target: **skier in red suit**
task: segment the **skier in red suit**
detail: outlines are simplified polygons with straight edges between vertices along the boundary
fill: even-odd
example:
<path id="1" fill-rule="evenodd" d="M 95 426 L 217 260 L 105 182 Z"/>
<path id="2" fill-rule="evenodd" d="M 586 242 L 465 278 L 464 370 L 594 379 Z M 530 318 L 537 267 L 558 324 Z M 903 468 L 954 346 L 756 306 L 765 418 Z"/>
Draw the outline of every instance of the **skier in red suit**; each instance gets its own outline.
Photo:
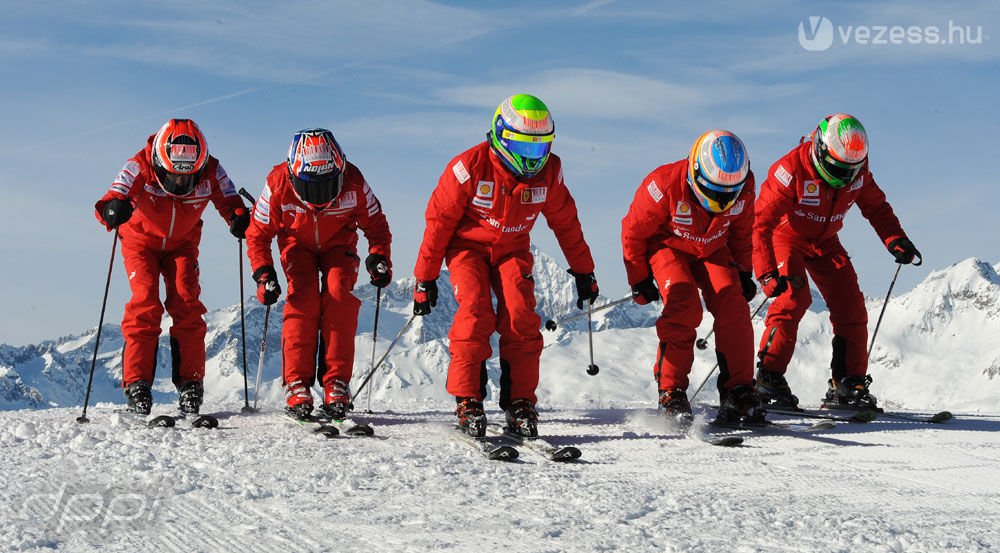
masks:
<path id="1" fill-rule="evenodd" d="M 391 233 L 380 203 L 359 169 L 348 161 L 331 132 L 325 129 L 305 129 L 294 134 L 286 161 L 274 166 L 254 207 L 253 220 L 247 233 L 248 253 L 261 304 L 274 304 L 281 293 L 271 252 L 271 242 L 276 236 L 288 288 L 282 327 L 282 372 L 287 411 L 300 418 L 309 416 L 313 409 L 312 385 L 318 377 L 324 389 L 323 409 L 331 418 L 344 419 L 352 403 L 348 386 L 352 376 L 360 300 L 352 294 L 361 261 L 357 252 L 359 228 L 364 233 L 370 247 L 364 263 L 372 285 L 384 289 L 391 281 L 390 243 Z"/>
<path id="2" fill-rule="evenodd" d="M 751 274 L 751 242 L 754 206 L 754 179 L 743 143 L 729 131 L 713 130 L 702 134 L 694 143 L 689 158 L 658 167 L 643 180 L 622 223 L 622 243 L 627 276 L 636 302 L 642 305 L 663 299 L 663 311 L 656 324 L 659 345 L 653 373 L 658 384 L 660 412 L 685 424 L 691 420 L 691 408 L 686 392 L 693 360 L 696 329 L 702 320 L 700 289 L 707 308 L 713 315 L 717 357 L 719 364 L 720 422 L 760 421 L 764 415 L 757 409 L 760 403 L 753 384 L 753 336 L 748 303 L 758 291 Z"/>
<path id="3" fill-rule="evenodd" d="M 830 386 L 824 403 L 831 407 L 877 408 L 876 398 L 869 393 L 870 378 L 867 374 L 867 313 L 855 270 L 837 235 L 848 211 L 855 203 L 898 263 L 911 263 L 921 255 L 906 235 L 885 196 L 870 173 L 868 159 L 868 137 L 862 124 L 851 115 L 840 113 L 825 117 L 812 134 L 811 139 L 802 143 L 772 165 L 762 186 L 756 209 L 754 232 L 754 268 L 765 295 L 776 298 L 768 310 L 765 333 L 760 341 L 758 387 L 765 402 L 782 407 L 795 407 L 799 400 L 792 393 L 784 376 L 793 353 L 798 325 L 812 300 L 806 275 L 811 276 L 829 308 L 834 337 Z"/>
<path id="4" fill-rule="evenodd" d="M 449 333 L 451 358 L 446 390 L 456 398 L 460 429 L 476 437 L 485 434 L 486 419 L 482 402 L 486 392 L 486 362 L 492 353 L 489 339 L 494 331 L 500 332 L 500 407 L 505 410 L 508 429 L 529 436 L 537 435 L 536 389 L 539 377 L 539 361 L 543 343 L 534 293 L 533 260 L 529 250 L 529 234 L 539 215 L 544 215 L 567 259 L 576 282 L 580 310 L 585 301 L 593 303 L 598 294 L 592 256 L 583 235 L 574 200 L 564 184 L 560 158 L 550 152 L 555 130 L 546 104 L 534 96 L 520 94 L 505 99 L 496 110 L 486 141 L 450 160 L 426 208 L 426 227 L 415 268 L 414 315 L 428 315 L 437 300 L 437 280 L 444 260 L 447 264 L 459 307 Z M 491 293 L 496 296 L 497 307 L 494 311 Z"/>
<path id="5" fill-rule="evenodd" d="M 157 347 L 164 307 L 171 318 L 170 339 L 173 367 L 172 379 L 179 392 L 179 407 L 183 413 L 198 413 L 202 402 L 205 361 L 206 309 L 200 300 L 198 253 L 202 227 L 202 213 L 210 201 L 227 222 L 233 235 L 242 239 L 249 222 L 249 214 L 228 176 L 217 159 L 209 155 L 205 137 L 193 120 L 172 119 L 148 139 L 145 148 L 129 159 L 107 192 L 95 205 L 97 218 L 110 230 L 117 229 L 121 238 L 123 259 L 132 293 L 131 299 L 125 306 L 122 330 L 124 339 L 122 383 L 130 410 L 147 415 L 152 407 L 151 386 L 155 375 Z M 161 274 L 165 285 L 165 301 L 160 303 L 159 288 Z"/>

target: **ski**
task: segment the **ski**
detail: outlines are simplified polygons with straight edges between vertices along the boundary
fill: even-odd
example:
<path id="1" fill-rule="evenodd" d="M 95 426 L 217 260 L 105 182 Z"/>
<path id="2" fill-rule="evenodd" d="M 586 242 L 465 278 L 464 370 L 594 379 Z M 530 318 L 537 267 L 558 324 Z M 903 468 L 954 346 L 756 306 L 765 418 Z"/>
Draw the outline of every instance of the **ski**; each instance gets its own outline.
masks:
<path id="1" fill-rule="evenodd" d="M 329 426 L 332 426 L 338 429 L 341 435 L 349 437 L 374 437 L 374 429 L 368 424 L 355 421 L 351 418 L 337 419 L 332 419 L 322 413 L 314 416 L 315 419 Z"/>
<path id="2" fill-rule="evenodd" d="M 470 447 L 485 457 L 490 460 L 511 462 L 516 460 L 519 456 L 518 450 L 511 446 L 503 444 L 498 444 L 485 438 L 477 438 L 470 436 L 455 426 L 451 431 L 451 435 L 457 442 Z"/>
<path id="3" fill-rule="evenodd" d="M 699 440 L 709 445 L 721 447 L 734 447 L 742 445 L 744 442 L 744 438 L 740 436 L 727 435 L 715 436 L 707 434 L 702 434 L 694 432 L 688 432 L 686 435 L 690 438 Z"/>
<path id="4" fill-rule="evenodd" d="M 582 455 L 581 450 L 574 446 L 556 446 L 541 438 L 535 437 L 526 437 L 508 431 L 507 427 L 496 424 L 490 424 L 487 428 L 488 432 L 514 444 L 523 446 L 540 454 L 550 461 L 559 462 L 572 462 L 578 460 Z"/>
<path id="5" fill-rule="evenodd" d="M 809 433 L 832 429 L 836 427 L 836 422 L 832 421 L 818 421 L 814 423 L 807 424 L 766 421 L 762 423 L 726 423 L 714 421 L 708 425 L 717 428 L 726 428 L 738 430 L 759 431 L 775 430 L 802 433 Z"/>
<path id="6" fill-rule="evenodd" d="M 877 418 L 877 412 L 870 410 L 864 410 L 853 412 L 849 415 L 839 415 L 828 412 L 821 412 L 810 410 L 775 408 L 764 407 L 763 409 L 768 413 L 815 419 L 822 419 L 832 421 L 856 423 L 865 423 L 873 421 Z"/>
<path id="7" fill-rule="evenodd" d="M 191 428 L 195 428 L 214 429 L 219 427 L 219 419 L 213 415 L 207 414 L 198 414 L 189 420 Z M 181 414 L 173 417 L 177 421 L 183 420 L 188 422 L 188 415 Z"/>
<path id="8" fill-rule="evenodd" d="M 290 421 L 300 426 L 310 429 L 313 433 L 321 435 L 327 438 L 335 438 L 339 436 L 340 432 L 337 427 L 326 424 L 321 420 L 313 416 L 302 418 L 287 412 L 281 415 L 283 419 Z"/>
<path id="9" fill-rule="evenodd" d="M 938 424 L 947 422 L 953 419 L 952 413 L 948 411 L 942 411 L 929 415 L 925 415 L 896 412 L 889 412 L 887 411 L 879 414 L 879 416 L 914 422 L 919 422 L 934 423 Z"/>
<path id="10" fill-rule="evenodd" d="M 176 423 L 175 419 L 168 415 L 158 415 L 147 419 L 146 416 L 130 411 L 123 409 L 116 409 L 114 413 L 121 415 L 123 420 L 126 420 L 131 426 L 143 426 L 149 428 L 167 428 L 174 427 Z"/>

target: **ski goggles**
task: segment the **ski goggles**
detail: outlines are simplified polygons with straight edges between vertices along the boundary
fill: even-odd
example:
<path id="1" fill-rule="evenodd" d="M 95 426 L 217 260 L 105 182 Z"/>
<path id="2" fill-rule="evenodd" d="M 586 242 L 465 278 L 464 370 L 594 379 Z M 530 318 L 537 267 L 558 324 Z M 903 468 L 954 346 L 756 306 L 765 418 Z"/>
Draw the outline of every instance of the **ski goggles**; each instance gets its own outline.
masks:
<path id="1" fill-rule="evenodd" d="M 717 204 L 721 208 L 725 210 L 734 202 L 741 192 L 746 181 L 733 185 L 724 186 L 713 183 L 703 176 L 698 170 L 695 174 L 695 183 L 700 193 Z"/>
<path id="2" fill-rule="evenodd" d="M 864 166 L 864 161 L 853 164 L 846 163 L 835 159 L 828 154 L 823 156 L 821 162 L 824 169 L 833 181 L 829 183 L 833 188 L 840 188 L 854 181 Z"/>

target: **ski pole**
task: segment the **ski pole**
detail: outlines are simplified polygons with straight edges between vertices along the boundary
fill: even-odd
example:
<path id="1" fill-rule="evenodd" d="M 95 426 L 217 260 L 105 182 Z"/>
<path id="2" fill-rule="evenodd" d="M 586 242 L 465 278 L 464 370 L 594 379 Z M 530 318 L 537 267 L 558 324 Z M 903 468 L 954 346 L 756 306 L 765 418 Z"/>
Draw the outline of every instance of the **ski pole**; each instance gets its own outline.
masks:
<path id="1" fill-rule="evenodd" d="M 382 289 L 377 287 L 376 305 L 373 332 L 373 337 L 370 367 L 370 371 L 373 371 L 375 366 L 375 355 L 378 331 L 378 324 L 380 312 L 380 307 L 381 293 Z M 369 388 L 367 398 L 368 405 L 366 413 L 372 413 L 371 408 L 371 388 Z"/>
<path id="2" fill-rule="evenodd" d="M 868 350 L 868 360 L 870 361 L 871 352 L 884 314 L 891 295 L 892 290 L 902 267 L 902 263 L 897 263 L 897 269 L 891 282 L 878 318 L 877 323 L 872 336 Z"/>
<path id="3" fill-rule="evenodd" d="M 242 354 L 242 362 L 244 386 L 244 396 L 245 404 L 241 410 L 243 413 L 251 412 L 248 397 L 247 357 L 246 346 L 245 315 L 244 292 L 243 247 L 243 239 L 238 239 L 239 286 L 240 296 L 240 303 Z"/>
<path id="4" fill-rule="evenodd" d="M 385 361 L 389 354 L 405 332 L 409 328 L 416 318 L 415 314 L 410 317 L 390 344 L 386 351 L 376 364 L 375 363 L 361 383 L 356 391 L 352 395 L 352 397 L 357 397 L 367 384 L 380 365 Z"/>
<path id="5" fill-rule="evenodd" d="M 588 336 L 590 360 L 587 370 L 587 374 L 593 376 L 598 374 L 600 368 L 594 363 L 593 344 L 593 339 L 592 316 L 593 308 L 592 304 L 588 304 L 588 309 L 587 313 L 588 317 Z"/>
<path id="6" fill-rule="evenodd" d="M 700 350 L 705 350 L 708 346 L 707 340 L 713 335 L 715 330 L 713 326 L 709 333 L 703 338 L 696 339 L 696 347 Z M 805 285 L 805 280 L 801 277 L 797 276 L 788 277 L 788 281 L 792 288 L 798 289 Z M 753 315 L 750 319 L 754 319 Z"/>
<path id="7" fill-rule="evenodd" d="M 88 423 L 89 419 L 86 415 L 90 397 L 98 352 L 108 296 L 114 261 L 119 235 L 118 229 L 116 228 L 114 234 L 111 256 L 100 316 L 95 341 L 94 352 L 87 385 L 82 413 L 76 420 L 77 423 Z"/>
<path id="8" fill-rule="evenodd" d="M 257 411 L 259 391 L 261 383 L 266 351 L 267 336 L 269 321 L 270 305 L 266 305 L 265 318 L 263 328 L 263 334 L 260 349 L 255 388 L 255 400 L 251 411 Z"/>
<path id="9" fill-rule="evenodd" d="M 562 317 L 558 322 L 554 320 L 550 319 L 545 322 L 545 330 L 554 331 L 558 326 L 586 316 L 590 317 L 594 313 L 611 308 L 613 307 L 633 300 L 634 296 L 629 294 L 629 296 L 619 299 L 595 308 L 590 309 L 586 312 L 572 312 Z"/>
<path id="10" fill-rule="evenodd" d="M 690 402 L 693 402 L 695 397 L 699 394 L 703 387 L 719 367 L 719 363 L 718 360 L 711 370 L 706 376 L 690 398 Z M 753 321 L 767 302 L 766 296 L 751 315 L 750 320 Z"/>

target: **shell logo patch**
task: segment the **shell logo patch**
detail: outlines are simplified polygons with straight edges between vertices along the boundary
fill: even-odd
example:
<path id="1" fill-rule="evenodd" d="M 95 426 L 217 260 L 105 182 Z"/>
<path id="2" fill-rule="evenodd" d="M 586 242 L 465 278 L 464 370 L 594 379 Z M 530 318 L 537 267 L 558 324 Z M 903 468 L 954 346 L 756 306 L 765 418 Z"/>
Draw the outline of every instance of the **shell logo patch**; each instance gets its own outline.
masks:
<path id="1" fill-rule="evenodd" d="M 690 204 L 684 201 L 678 201 L 676 205 L 673 221 L 678 224 L 687 225 L 693 224 L 692 211 Z"/>
<path id="2" fill-rule="evenodd" d="M 815 206 L 819 206 L 821 202 L 820 195 L 820 187 L 816 181 L 804 181 L 803 186 L 803 194 L 799 201 L 800 204 Z"/>

